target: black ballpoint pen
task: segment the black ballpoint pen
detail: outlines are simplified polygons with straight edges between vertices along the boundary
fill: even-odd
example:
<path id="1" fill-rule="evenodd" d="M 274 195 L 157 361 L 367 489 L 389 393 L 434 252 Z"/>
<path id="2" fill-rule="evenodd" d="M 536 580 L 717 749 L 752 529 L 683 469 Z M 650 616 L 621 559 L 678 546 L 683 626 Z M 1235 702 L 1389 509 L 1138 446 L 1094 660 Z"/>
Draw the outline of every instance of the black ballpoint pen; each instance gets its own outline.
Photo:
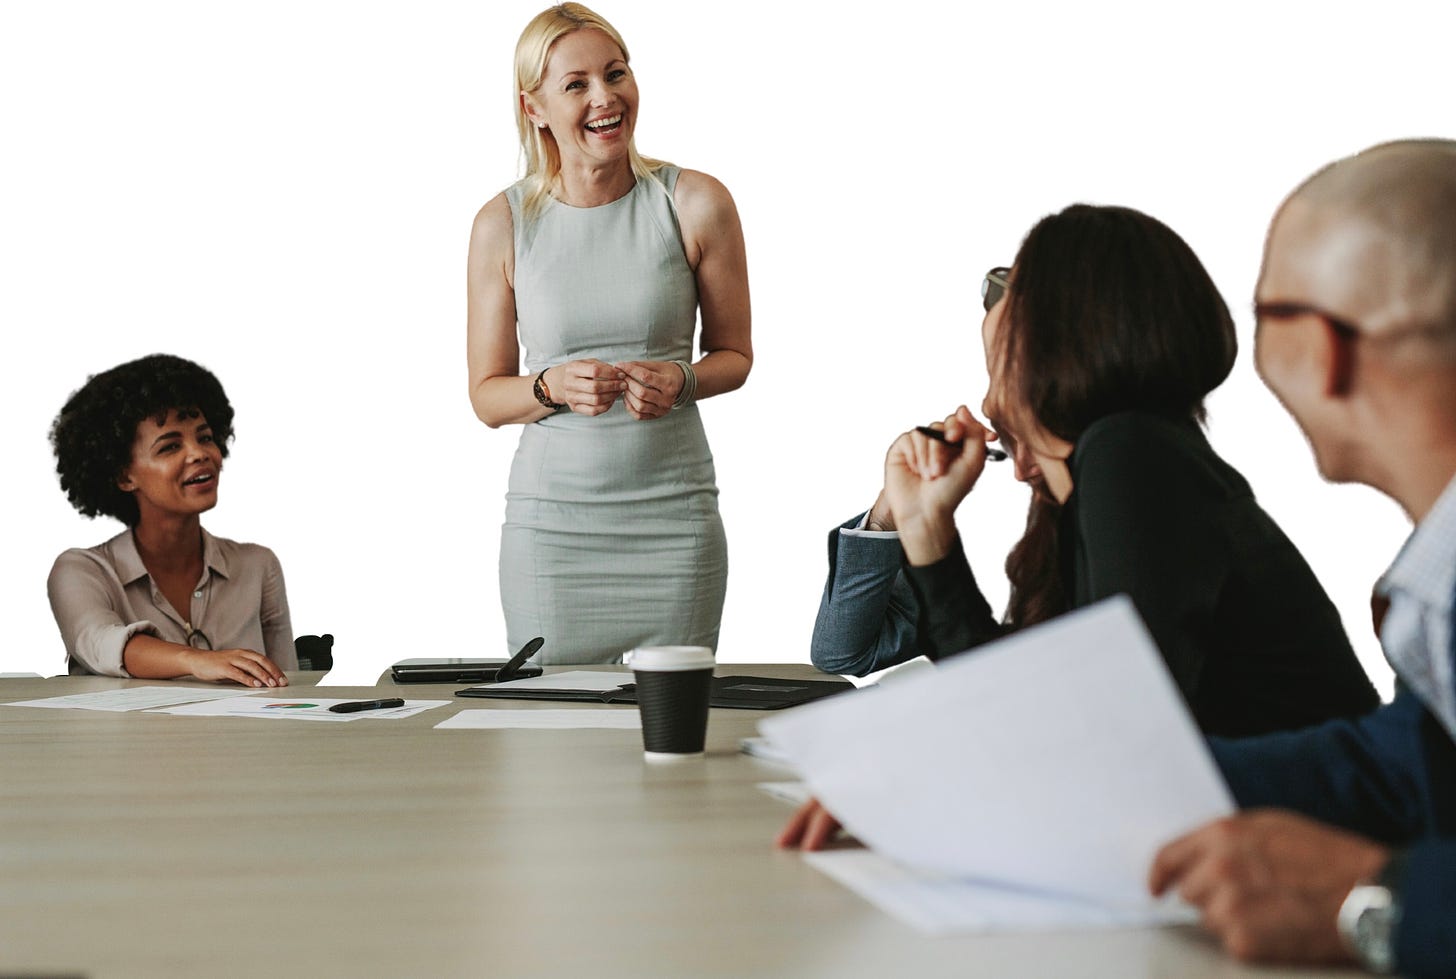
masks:
<path id="1" fill-rule="evenodd" d="M 498 670 L 494 682 L 499 683 L 511 680 L 528 659 L 538 651 L 544 643 L 544 637 L 535 637 L 527 643 L 505 664 Z"/>
<path id="2" fill-rule="evenodd" d="M 331 705 L 327 710 L 338 713 L 348 713 L 379 709 L 402 707 L 405 701 L 401 698 L 387 698 L 378 700 L 347 702 Z"/>
<path id="3" fill-rule="evenodd" d="M 938 441 L 947 442 L 944 431 L 928 426 L 917 426 L 915 430 L 920 433 Z M 986 460 L 991 461 L 1003 461 L 1008 458 L 1008 454 L 1003 450 L 988 446 L 986 450 Z"/>

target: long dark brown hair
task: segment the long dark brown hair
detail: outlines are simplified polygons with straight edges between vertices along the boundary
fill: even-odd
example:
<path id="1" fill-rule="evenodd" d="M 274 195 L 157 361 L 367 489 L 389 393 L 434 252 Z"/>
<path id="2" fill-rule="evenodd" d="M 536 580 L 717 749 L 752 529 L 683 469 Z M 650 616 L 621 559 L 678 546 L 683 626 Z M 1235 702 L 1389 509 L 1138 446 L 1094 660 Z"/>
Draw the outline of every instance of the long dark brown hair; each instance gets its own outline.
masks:
<path id="1" fill-rule="evenodd" d="M 1013 403 L 1048 432 L 1073 444 L 1094 421 L 1122 411 L 1138 411 L 1178 419 L 1204 420 L 1204 397 L 1226 378 L 1236 358 L 1237 340 L 1229 309 L 1199 259 L 1177 234 L 1157 220 L 1133 209 L 1079 204 L 1042 219 L 1026 236 L 1016 258 L 995 356 Z M 1041 490 L 1033 495 L 1024 535 L 1008 555 L 1006 568 L 1011 588 L 1005 623 L 1013 629 L 1035 624 L 1067 610 L 1058 534 L 1060 507 Z"/>

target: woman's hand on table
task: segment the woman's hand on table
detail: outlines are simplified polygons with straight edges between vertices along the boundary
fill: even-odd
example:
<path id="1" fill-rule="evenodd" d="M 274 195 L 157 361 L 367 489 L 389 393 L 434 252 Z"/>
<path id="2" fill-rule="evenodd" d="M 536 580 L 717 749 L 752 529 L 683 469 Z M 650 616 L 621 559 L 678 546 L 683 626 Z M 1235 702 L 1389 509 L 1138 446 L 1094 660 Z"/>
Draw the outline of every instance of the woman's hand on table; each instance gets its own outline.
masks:
<path id="1" fill-rule="evenodd" d="M 978 480 L 986 461 L 986 443 L 995 434 L 973 417 L 964 404 L 942 422 L 931 426 L 945 433 L 943 442 L 915 430 L 904 433 L 892 444 L 886 458 L 884 492 L 909 563 L 920 566 L 934 563 L 946 555 L 955 536 L 954 511 Z"/>
<path id="2" fill-rule="evenodd" d="M 605 413 L 627 388 L 626 375 L 617 367 L 595 359 L 584 359 L 553 366 L 546 371 L 544 380 L 553 401 L 566 404 L 572 412 L 592 416 Z"/>
<path id="3" fill-rule="evenodd" d="M 266 655 L 246 649 L 228 649 L 224 650 L 193 650 L 187 661 L 191 675 L 201 680 L 216 681 L 229 681 L 256 688 L 286 686 L 288 682 L 286 675 Z"/>
<path id="4" fill-rule="evenodd" d="M 811 798 L 797 810 L 775 840 L 775 845 L 781 849 L 821 850 L 835 840 L 841 828 L 841 823 L 816 799 Z"/>
<path id="5" fill-rule="evenodd" d="M 647 361 L 629 361 L 616 364 L 615 368 L 623 373 L 626 379 L 626 388 L 623 398 L 628 412 L 637 420 L 650 420 L 661 417 L 669 412 L 683 388 L 686 379 L 681 367 L 673 362 Z"/>

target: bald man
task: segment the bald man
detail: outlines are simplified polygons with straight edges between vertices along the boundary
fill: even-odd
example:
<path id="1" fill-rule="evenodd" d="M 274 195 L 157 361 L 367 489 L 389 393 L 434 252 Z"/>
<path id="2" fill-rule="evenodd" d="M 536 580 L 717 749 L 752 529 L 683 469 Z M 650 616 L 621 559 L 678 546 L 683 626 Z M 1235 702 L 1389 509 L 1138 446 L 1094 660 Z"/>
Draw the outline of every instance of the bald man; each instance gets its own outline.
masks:
<path id="1" fill-rule="evenodd" d="M 1215 756 L 1244 812 L 1196 831 L 1164 847 L 1151 872 L 1153 891 L 1175 890 L 1202 910 L 1205 924 L 1240 958 L 1311 962 L 1356 960 L 1375 971 L 1428 976 L 1456 975 L 1456 631 L 1456 187 L 1456 141 L 1387 143 L 1325 168 L 1294 192 L 1277 213 L 1270 229 L 1256 297 L 1256 362 L 1261 376 L 1303 429 L 1326 479 L 1364 483 L 1394 498 L 1416 527 L 1376 590 L 1376 620 L 1383 648 L 1399 679 L 1395 701 L 1359 721 L 1331 723 L 1299 732 L 1212 743 Z"/>

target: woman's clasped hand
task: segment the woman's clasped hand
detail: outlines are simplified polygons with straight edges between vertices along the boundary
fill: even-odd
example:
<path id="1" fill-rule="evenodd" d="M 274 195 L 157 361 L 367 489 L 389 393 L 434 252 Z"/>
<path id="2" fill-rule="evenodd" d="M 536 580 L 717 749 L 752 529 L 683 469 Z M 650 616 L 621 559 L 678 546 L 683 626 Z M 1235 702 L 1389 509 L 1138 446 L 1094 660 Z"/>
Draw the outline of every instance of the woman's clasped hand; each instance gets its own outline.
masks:
<path id="1" fill-rule="evenodd" d="M 632 361 L 618 364 L 626 379 L 623 400 L 629 414 L 639 421 L 660 418 L 674 407 L 687 382 L 686 370 L 675 362 L 645 361 Z"/>
<path id="2" fill-rule="evenodd" d="M 674 407 L 688 380 L 684 369 L 675 362 L 649 361 L 629 361 L 613 364 L 594 359 L 582 359 L 554 366 L 544 372 L 543 381 L 550 396 L 573 412 L 587 416 L 597 416 L 607 411 L 620 398 L 629 415 L 639 421 L 660 418 Z"/>

